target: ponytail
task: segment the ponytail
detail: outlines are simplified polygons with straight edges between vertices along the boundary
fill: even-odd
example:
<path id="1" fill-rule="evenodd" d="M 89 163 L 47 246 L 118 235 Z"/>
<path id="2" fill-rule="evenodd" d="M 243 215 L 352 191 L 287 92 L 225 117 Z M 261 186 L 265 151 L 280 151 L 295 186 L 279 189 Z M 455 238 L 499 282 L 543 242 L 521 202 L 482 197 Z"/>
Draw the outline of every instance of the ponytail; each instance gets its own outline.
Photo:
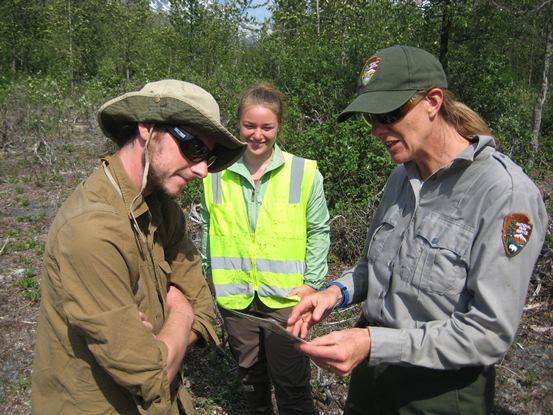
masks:
<path id="1" fill-rule="evenodd" d="M 466 105 L 457 100 L 451 91 L 443 89 L 444 99 L 439 112 L 446 122 L 454 127 L 458 133 L 466 139 L 470 139 L 471 136 L 478 135 L 492 135 L 491 131 L 482 117 Z"/>

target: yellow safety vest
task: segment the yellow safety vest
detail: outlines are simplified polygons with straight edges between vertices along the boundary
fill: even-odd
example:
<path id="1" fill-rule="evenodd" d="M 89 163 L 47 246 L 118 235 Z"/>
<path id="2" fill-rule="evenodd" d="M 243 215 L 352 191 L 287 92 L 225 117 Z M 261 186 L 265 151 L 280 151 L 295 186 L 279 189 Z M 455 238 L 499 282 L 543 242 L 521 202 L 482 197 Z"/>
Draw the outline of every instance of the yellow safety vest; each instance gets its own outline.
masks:
<path id="1" fill-rule="evenodd" d="M 203 180 L 206 205 L 210 215 L 209 237 L 210 241 L 210 262 L 217 303 L 223 307 L 233 309 L 244 309 L 252 302 L 256 291 L 264 305 L 275 309 L 289 307 L 298 303 L 299 296 L 286 297 L 293 289 L 302 285 L 304 281 L 307 231 L 306 210 L 317 167 L 316 162 L 298 157 L 282 152 L 286 163 L 271 172 L 259 211 L 255 231 L 251 231 L 239 174 L 228 170 L 222 172 L 210 174 Z"/>

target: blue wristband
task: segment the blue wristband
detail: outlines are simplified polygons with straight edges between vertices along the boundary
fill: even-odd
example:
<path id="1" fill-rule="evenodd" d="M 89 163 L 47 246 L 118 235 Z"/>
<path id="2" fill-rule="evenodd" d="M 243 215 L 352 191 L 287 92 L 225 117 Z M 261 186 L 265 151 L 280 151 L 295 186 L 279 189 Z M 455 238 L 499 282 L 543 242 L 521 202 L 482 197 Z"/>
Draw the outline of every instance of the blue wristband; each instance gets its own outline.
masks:
<path id="1" fill-rule="evenodd" d="M 333 285 L 337 286 L 340 290 L 342 293 L 342 298 L 340 302 L 334 307 L 337 308 L 342 308 L 346 306 L 348 304 L 349 300 L 349 293 L 347 288 L 345 285 L 338 281 L 333 281 L 332 283 L 326 284 L 324 288 L 326 289 Z"/>

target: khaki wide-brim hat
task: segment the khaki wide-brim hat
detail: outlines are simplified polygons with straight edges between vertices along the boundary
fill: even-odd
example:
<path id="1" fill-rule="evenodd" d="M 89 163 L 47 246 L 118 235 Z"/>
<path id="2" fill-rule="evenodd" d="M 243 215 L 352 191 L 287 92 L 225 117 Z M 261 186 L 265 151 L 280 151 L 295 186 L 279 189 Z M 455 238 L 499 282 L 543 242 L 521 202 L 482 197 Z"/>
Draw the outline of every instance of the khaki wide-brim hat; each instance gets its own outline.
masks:
<path id="1" fill-rule="evenodd" d="M 209 168 L 209 172 L 216 172 L 224 169 L 234 163 L 242 154 L 246 148 L 246 144 L 234 136 L 221 124 L 219 107 L 213 96 L 200 87 L 188 82 L 176 80 L 161 80 L 146 84 L 142 89 L 122 95 L 107 102 L 98 110 L 97 117 L 100 128 L 106 136 L 116 142 L 120 143 L 119 133 L 122 127 L 135 122 L 140 122 L 181 126 L 193 126 L 216 141 L 213 152 L 216 156 L 216 160 Z"/>

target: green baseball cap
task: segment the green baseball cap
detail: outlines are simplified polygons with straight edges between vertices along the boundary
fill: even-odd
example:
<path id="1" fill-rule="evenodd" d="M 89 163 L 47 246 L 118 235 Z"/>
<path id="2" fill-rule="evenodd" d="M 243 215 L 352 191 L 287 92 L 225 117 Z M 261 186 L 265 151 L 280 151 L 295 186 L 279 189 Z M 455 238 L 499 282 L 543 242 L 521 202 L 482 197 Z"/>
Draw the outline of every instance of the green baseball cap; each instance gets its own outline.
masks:
<path id="1" fill-rule="evenodd" d="M 100 107 L 97 114 L 97 120 L 101 129 L 106 136 L 121 145 L 120 133 L 122 128 L 132 123 L 142 122 L 180 126 L 193 126 L 203 133 L 213 138 L 216 143 L 212 153 L 216 156 L 216 160 L 209 168 L 210 173 L 220 171 L 234 163 L 242 154 L 246 147 L 245 142 L 237 138 L 232 134 L 221 124 L 219 107 L 212 95 L 197 85 L 184 81 L 168 79 L 148 83 L 138 91 L 130 92 L 109 101 Z"/>
<path id="2" fill-rule="evenodd" d="M 398 45 L 378 51 L 367 60 L 361 71 L 358 83 L 357 97 L 349 105 L 338 117 L 338 122 L 342 122 L 348 119 L 354 114 L 359 112 L 375 114 L 384 114 L 395 110 L 404 104 L 419 91 L 435 87 L 447 88 L 447 79 L 441 64 L 436 57 L 423 49 L 408 46 Z"/>

